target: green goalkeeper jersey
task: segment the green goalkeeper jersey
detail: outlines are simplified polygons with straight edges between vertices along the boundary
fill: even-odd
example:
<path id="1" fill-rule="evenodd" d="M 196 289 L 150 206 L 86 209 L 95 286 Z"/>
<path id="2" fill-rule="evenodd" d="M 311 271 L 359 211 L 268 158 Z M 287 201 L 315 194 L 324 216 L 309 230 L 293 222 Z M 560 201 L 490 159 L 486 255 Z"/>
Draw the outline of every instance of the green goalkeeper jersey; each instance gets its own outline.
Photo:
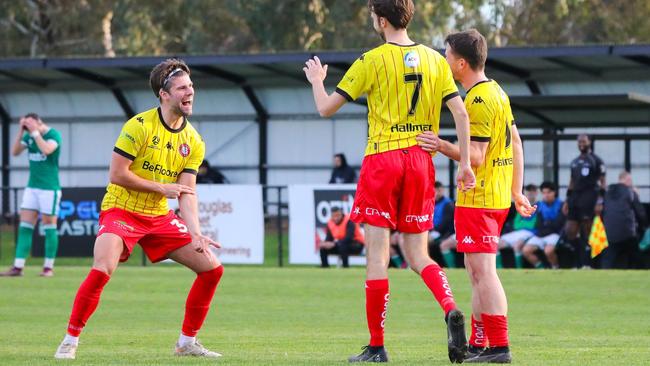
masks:
<path id="1" fill-rule="evenodd" d="M 60 190 L 59 173 L 59 164 L 58 162 L 60 154 L 61 135 L 57 130 L 50 128 L 46 133 L 42 135 L 43 139 L 47 141 L 53 141 L 57 144 L 57 148 L 49 155 L 43 154 L 32 137 L 27 132 L 23 135 L 22 144 L 27 147 L 29 163 L 29 179 L 27 187 L 49 190 Z"/>

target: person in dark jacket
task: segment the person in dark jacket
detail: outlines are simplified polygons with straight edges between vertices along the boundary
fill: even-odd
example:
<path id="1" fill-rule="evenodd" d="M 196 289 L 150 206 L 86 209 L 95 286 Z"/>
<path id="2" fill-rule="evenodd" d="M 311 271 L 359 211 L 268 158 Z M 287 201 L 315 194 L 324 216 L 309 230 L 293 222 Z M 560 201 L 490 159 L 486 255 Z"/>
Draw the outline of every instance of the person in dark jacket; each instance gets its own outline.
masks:
<path id="1" fill-rule="evenodd" d="M 609 186 L 605 196 L 603 214 L 603 221 L 609 245 L 603 254 L 602 268 L 633 268 L 638 256 L 638 243 L 637 230 L 639 225 L 644 226 L 646 222 L 645 212 L 634 189 L 631 174 L 623 170 L 619 176 L 619 182 Z"/>
<path id="2" fill-rule="evenodd" d="M 226 184 L 230 183 L 228 179 L 217 169 L 211 166 L 207 160 L 203 160 L 200 166 L 198 171 L 196 180 L 197 184 Z"/>
<path id="3" fill-rule="evenodd" d="M 327 225 L 327 232 L 325 240 L 320 245 L 321 267 L 329 267 L 328 258 L 328 254 L 339 254 L 344 268 L 349 267 L 348 260 L 349 255 L 354 254 L 359 254 L 363 251 L 364 243 L 364 238 L 359 224 L 357 224 L 349 220 L 349 215 L 345 215 L 338 206 L 331 209 L 331 217 Z"/>
<path id="4" fill-rule="evenodd" d="M 556 252 L 556 246 L 560 238 L 561 233 L 565 224 L 566 218 L 562 211 L 563 202 L 557 198 L 557 187 L 552 182 L 543 182 L 540 187 L 542 194 L 542 200 L 538 204 L 536 226 L 536 234 L 526 241 L 522 251 L 525 258 L 530 263 L 536 268 L 541 268 L 544 266 L 536 254 L 538 249 L 543 250 L 552 268 L 559 268 L 558 258 Z"/>
<path id="5" fill-rule="evenodd" d="M 329 183 L 332 184 L 336 184 L 355 183 L 356 179 L 356 172 L 353 168 L 348 165 L 346 157 L 343 153 L 339 153 L 334 156 L 334 166 Z"/>

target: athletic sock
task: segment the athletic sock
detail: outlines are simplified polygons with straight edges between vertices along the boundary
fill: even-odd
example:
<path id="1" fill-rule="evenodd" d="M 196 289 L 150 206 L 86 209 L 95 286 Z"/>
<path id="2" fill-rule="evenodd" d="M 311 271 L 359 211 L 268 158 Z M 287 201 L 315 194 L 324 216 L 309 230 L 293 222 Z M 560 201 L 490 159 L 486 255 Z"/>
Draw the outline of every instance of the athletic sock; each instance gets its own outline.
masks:
<path id="1" fill-rule="evenodd" d="M 444 271 L 438 264 L 434 263 L 424 268 L 421 272 L 421 276 L 426 285 L 431 291 L 446 315 L 450 311 L 456 308 L 456 304 L 446 275 Z"/>
<path id="2" fill-rule="evenodd" d="M 487 346 L 486 341 L 483 321 L 478 321 L 475 317 L 473 313 L 471 316 L 471 335 L 469 341 L 469 345 L 479 348 L 483 348 Z"/>
<path id="3" fill-rule="evenodd" d="M 181 333 L 179 337 L 178 344 L 181 348 L 182 347 L 192 344 L 196 342 L 196 337 L 192 337 L 186 336 L 185 335 Z"/>
<path id="4" fill-rule="evenodd" d="M 401 268 L 403 261 L 403 260 L 400 255 L 396 255 L 391 257 L 391 260 L 393 263 L 397 268 Z"/>
<path id="5" fill-rule="evenodd" d="M 17 243 L 16 244 L 16 253 L 15 257 L 14 266 L 18 268 L 23 268 L 25 264 L 25 260 L 31 251 L 33 234 L 34 230 L 34 226 L 30 223 L 21 221 L 19 226 Z"/>
<path id="6" fill-rule="evenodd" d="M 497 248 L 496 257 L 496 268 L 503 268 L 502 259 L 500 251 Z"/>
<path id="7" fill-rule="evenodd" d="M 66 334 L 64 338 L 62 343 L 67 344 L 69 344 L 78 345 L 79 339 L 80 338 L 76 336 L 72 336 L 68 334 Z"/>
<path id="8" fill-rule="evenodd" d="M 218 284 L 225 269 L 221 266 L 209 271 L 198 273 L 196 278 L 189 292 L 186 302 L 185 315 L 182 327 L 182 334 L 188 337 L 195 337 L 202 325 L 207 315 Z"/>
<path id="9" fill-rule="evenodd" d="M 370 333 L 370 340 L 369 345 L 372 347 L 380 347 L 384 345 L 384 327 L 387 314 L 387 310 L 389 299 L 389 282 L 387 278 L 386 279 L 366 280 L 365 286 L 366 292 L 366 312 L 368 328 Z"/>
<path id="10" fill-rule="evenodd" d="M 507 317 L 503 315 L 493 315 L 482 313 L 481 317 L 484 323 L 485 331 L 487 338 L 490 347 L 509 347 L 508 332 Z"/>
<path id="11" fill-rule="evenodd" d="M 53 269 L 54 264 L 55 260 L 54 258 L 45 258 L 44 261 L 43 267 L 46 268 Z"/>
<path id="12" fill-rule="evenodd" d="M 51 261 L 51 265 L 44 265 L 44 267 L 49 268 L 53 268 L 54 260 L 56 256 L 58 248 L 59 240 L 56 225 L 43 225 L 45 233 L 45 254 L 46 262 L 49 258 Z"/>
<path id="13" fill-rule="evenodd" d="M 523 254 L 520 252 L 515 252 L 514 255 L 515 260 L 515 264 L 516 268 L 520 269 L 523 268 Z"/>
<path id="14" fill-rule="evenodd" d="M 455 265 L 456 258 L 455 253 L 450 250 L 445 250 L 447 251 L 442 251 L 442 255 L 446 265 L 449 268 L 456 268 L 456 263 Z"/>
<path id="15" fill-rule="evenodd" d="M 68 327 L 68 334 L 75 337 L 79 336 L 87 321 L 96 309 L 98 305 L 101 293 L 104 287 L 111 277 L 103 272 L 92 268 L 88 275 L 80 286 L 75 298 L 71 315 Z"/>

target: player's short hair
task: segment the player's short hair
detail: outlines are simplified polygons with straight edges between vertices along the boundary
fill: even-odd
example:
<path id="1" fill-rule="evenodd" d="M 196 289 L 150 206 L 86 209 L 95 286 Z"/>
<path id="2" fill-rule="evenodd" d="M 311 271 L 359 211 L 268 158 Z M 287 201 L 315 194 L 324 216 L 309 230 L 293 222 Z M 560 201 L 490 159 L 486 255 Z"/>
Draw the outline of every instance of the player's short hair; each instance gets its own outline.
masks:
<path id="1" fill-rule="evenodd" d="M 483 35 L 475 29 L 470 29 L 465 31 L 450 34 L 445 38 L 445 42 L 457 56 L 466 60 L 474 71 L 484 70 L 488 52 L 487 43 Z"/>
<path id="2" fill-rule="evenodd" d="M 40 116 L 37 113 L 31 112 L 24 115 L 24 118 L 31 118 L 36 120 L 40 120 Z"/>
<path id="3" fill-rule="evenodd" d="M 538 186 L 534 184 L 530 183 L 532 184 L 527 184 L 524 188 L 525 191 L 536 191 L 538 190 Z"/>
<path id="4" fill-rule="evenodd" d="M 438 188 L 444 187 L 444 185 L 439 181 L 435 181 L 434 187 L 437 189 Z"/>
<path id="5" fill-rule="evenodd" d="M 150 74 L 150 85 L 154 94 L 159 98 L 160 97 L 159 93 L 161 89 L 169 92 L 170 80 L 174 78 L 185 74 L 190 75 L 190 70 L 186 63 L 183 60 L 175 58 L 170 58 L 160 63 L 153 68 Z"/>
<path id="6" fill-rule="evenodd" d="M 336 212 L 341 212 L 341 208 L 339 207 L 333 207 L 332 206 L 331 211 L 332 214 Z"/>
<path id="7" fill-rule="evenodd" d="M 545 181 L 540 186 L 540 190 L 548 189 L 554 192 L 557 192 L 557 187 L 553 182 Z"/>
<path id="8" fill-rule="evenodd" d="M 368 7 L 370 11 L 375 13 L 379 17 L 383 17 L 387 19 L 391 25 L 397 29 L 405 29 L 408 25 L 413 17 L 415 11 L 415 7 L 412 0 L 368 0 Z"/>

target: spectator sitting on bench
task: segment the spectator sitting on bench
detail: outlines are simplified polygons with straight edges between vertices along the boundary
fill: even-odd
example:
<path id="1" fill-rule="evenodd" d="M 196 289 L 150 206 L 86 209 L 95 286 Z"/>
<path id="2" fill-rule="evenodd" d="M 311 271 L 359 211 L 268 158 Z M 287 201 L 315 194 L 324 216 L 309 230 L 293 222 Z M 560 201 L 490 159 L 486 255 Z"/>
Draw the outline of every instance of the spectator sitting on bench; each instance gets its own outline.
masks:
<path id="1" fill-rule="evenodd" d="M 328 258 L 328 254 L 339 254 L 344 268 L 349 267 L 348 256 L 361 254 L 364 244 L 364 238 L 360 226 L 349 220 L 349 215 L 345 215 L 338 206 L 331 209 L 331 217 L 327 224 L 327 231 L 325 240 L 320 245 L 321 267 L 329 267 Z"/>
<path id="2" fill-rule="evenodd" d="M 536 230 L 536 213 L 527 218 L 524 217 L 516 213 L 514 217 L 513 227 L 513 231 L 501 236 L 499 244 L 499 249 L 503 249 L 510 246 L 514 252 L 516 268 L 523 268 L 523 257 L 521 252 L 525 242 L 535 234 Z M 524 189 L 524 193 L 531 203 L 537 202 L 538 188 L 535 184 L 527 184 Z M 498 251 L 496 260 L 497 264 L 497 268 L 501 268 L 501 257 Z"/>
<path id="3" fill-rule="evenodd" d="M 556 252 L 556 246 L 558 242 L 565 223 L 566 218 L 562 212 L 562 207 L 563 203 L 557 196 L 557 187 L 552 182 L 543 182 L 540 187 L 542 195 L 542 201 L 538 203 L 536 228 L 538 232 L 525 243 L 522 251 L 525 258 L 536 268 L 542 268 L 543 264 L 536 254 L 538 249 L 543 250 L 549 263 L 553 269 L 559 268 L 558 258 Z"/>

